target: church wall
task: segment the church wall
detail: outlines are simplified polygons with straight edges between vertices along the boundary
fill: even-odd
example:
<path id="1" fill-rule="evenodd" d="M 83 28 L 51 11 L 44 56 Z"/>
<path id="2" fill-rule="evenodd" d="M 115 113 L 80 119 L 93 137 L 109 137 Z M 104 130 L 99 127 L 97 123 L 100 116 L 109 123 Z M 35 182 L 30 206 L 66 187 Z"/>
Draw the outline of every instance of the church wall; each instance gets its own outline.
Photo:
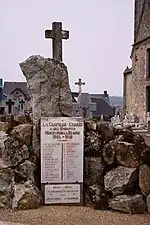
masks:
<path id="1" fill-rule="evenodd" d="M 131 109 L 133 113 L 141 118 L 147 119 L 146 118 L 146 86 L 147 86 L 149 82 L 146 78 L 147 62 L 147 56 L 146 58 L 147 52 L 147 48 L 149 48 L 150 46 L 150 40 L 146 40 L 148 41 L 143 42 L 135 47 L 132 58 L 132 80 L 131 84 L 132 94 L 132 98 Z"/>
<path id="2" fill-rule="evenodd" d="M 150 36 L 150 5 L 150 1 L 148 0 L 147 1 L 143 0 L 135 0 L 135 21 L 134 40 L 135 43 L 139 41 L 143 40 L 148 37 Z"/>
<path id="3" fill-rule="evenodd" d="M 147 109 L 149 110 L 150 107 L 148 107 L 147 108 L 147 104 L 150 100 L 147 99 L 146 88 L 148 86 L 150 86 L 150 76 L 146 78 L 148 69 L 148 64 L 147 49 L 150 48 L 150 0 L 135 0 L 134 26 L 134 43 L 131 55 L 132 59 L 132 77 L 127 74 L 125 98 L 126 100 L 124 109 L 128 110 L 128 111 L 133 113 L 143 120 L 143 119 L 146 120 Z M 148 106 L 150 106 L 150 104 L 148 104 Z"/>

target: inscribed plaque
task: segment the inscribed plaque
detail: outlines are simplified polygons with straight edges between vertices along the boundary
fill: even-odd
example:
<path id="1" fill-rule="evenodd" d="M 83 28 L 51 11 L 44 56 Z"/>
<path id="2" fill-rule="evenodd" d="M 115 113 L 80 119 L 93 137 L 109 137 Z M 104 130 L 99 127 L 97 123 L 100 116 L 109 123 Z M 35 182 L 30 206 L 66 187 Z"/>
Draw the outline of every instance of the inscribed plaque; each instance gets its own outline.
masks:
<path id="1" fill-rule="evenodd" d="M 83 142 L 84 138 L 83 133 L 83 127 L 84 125 L 83 118 L 77 117 L 54 117 L 50 118 L 49 117 L 45 118 L 41 118 L 41 183 L 68 183 L 83 182 Z"/>
<path id="2" fill-rule="evenodd" d="M 58 185 L 45 185 L 45 204 L 53 204 L 70 203 L 80 203 L 80 185 L 78 184 L 62 184 Z"/>

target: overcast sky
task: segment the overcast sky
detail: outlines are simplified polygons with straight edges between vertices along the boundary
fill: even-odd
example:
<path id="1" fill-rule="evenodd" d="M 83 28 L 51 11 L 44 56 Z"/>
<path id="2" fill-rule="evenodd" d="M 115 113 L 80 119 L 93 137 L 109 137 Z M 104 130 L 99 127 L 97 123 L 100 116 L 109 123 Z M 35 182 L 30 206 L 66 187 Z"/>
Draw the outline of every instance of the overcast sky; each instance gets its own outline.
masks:
<path id="1" fill-rule="evenodd" d="M 133 4 L 134 0 L 4 0 L 0 2 L 0 61 L 0 75 L 4 80 L 15 81 L 24 81 L 25 79 L 20 69 L 19 64 L 30 56 L 38 54 L 47 57 L 51 57 L 52 53 L 51 40 L 44 38 L 44 30 L 51 27 L 52 22 L 63 21 L 63 28 L 70 31 L 70 40 L 63 40 L 63 62 L 67 65 L 69 73 L 70 84 L 73 91 L 79 90 L 74 84 L 80 77 L 86 84 L 83 91 L 93 93 L 101 93 L 106 89 L 110 95 L 122 95 L 122 74 L 126 66 L 131 64 L 129 59 L 133 38 Z"/>

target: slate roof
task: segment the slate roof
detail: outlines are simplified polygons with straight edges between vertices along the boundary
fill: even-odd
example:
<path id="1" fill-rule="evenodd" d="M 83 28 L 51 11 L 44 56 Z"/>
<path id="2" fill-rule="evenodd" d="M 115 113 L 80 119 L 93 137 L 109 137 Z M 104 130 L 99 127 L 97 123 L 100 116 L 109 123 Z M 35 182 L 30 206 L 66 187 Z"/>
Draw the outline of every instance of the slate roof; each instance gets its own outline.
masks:
<path id="1" fill-rule="evenodd" d="M 110 106 L 108 102 L 109 100 L 109 96 L 107 93 L 108 99 L 108 100 L 106 99 L 105 101 L 106 95 L 102 94 L 90 94 L 91 98 L 91 102 L 96 103 L 96 111 L 93 111 L 92 114 L 94 117 L 100 117 L 103 113 L 103 116 L 110 117 L 114 116 L 114 108 Z M 77 102 L 76 99 L 78 96 L 78 92 L 72 92 L 72 100 L 73 102 Z"/>
<path id="2" fill-rule="evenodd" d="M 108 102 L 109 104 L 109 95 L 106 91 L 106 93 L 100 94 L 90 94 L 91 98 L 102 99 Z M 73 102 L 76 102 L 75 98 L 79 97 L 78 96 L 78 92 L 72 92 L 72 96 Z"/>
<path id="3" fill-rule="evenodd" d="M 8 82 L 4 82 L 4 86 L 3 90 L 4 94 L 9 95 L 16 89 L 17 89 L 21 90 L 24 95 L 25 95 L 25 99 L 28 100 L 30 99 L 28 91 L 27 82 L 12 82 L 6 81 Z"/>
<path id="4" fill-rule="evenodd" d="M 107 102 L 102 99 L 95 98 L 91 98 L 91 102 L 96 103 L 96 111 L 94 111 L 93 110 L 92 115 L 96 117 L 97 116 L 99 116 L 103 114 L 103 116 L 114 116 L 114 111 L 113 107 L 110 106 Z"/>
<path id="5" fill-rule="evenodd" d="M 3 92 L 3 89 L 1 87 L 0 89 L 0 101 L 7 99 L 7 94 L 6 96 Z"/>
<path id="6" fill-rule="evenodd" d="M 125 75 L 132 73 L 132 67 L 130 68 L 127 66 L 124 72 L 124 76 Z"/>

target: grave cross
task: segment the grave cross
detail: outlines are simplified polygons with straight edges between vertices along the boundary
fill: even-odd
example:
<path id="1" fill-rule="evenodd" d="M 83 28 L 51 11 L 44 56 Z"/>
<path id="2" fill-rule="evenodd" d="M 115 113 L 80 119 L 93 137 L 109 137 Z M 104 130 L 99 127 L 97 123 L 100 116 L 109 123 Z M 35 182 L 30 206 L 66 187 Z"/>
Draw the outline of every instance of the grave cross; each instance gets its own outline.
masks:
<path id="1" fill-rule="evenodd" d="M 22 98 L 19 102 L 21 107 L 21 110 L 23 110 L 23 106 L 25 102 Z"/>
<path id="2" fill-rule="evenodd" d="M 63 30 L 62 29 L 62 22 L 53 22 L 52 25 L 52 30 L 45 30 L 45 38 L 49 38 L 49 39 L 51 38 L 52 39 L 53 53 L 53 58 L 57 60 L 62 61 L 62 39 L 69 39 L 69 31 Z"/>
<path id="3" fill-rule="evenodd" d="M 88 117 L 92 117 L 92 112 L 95 111 L 96 111 L 96 103 L 92 102 L 91 103 L 91 98 L 89 93 L 81 93 L 81 94 L 78 98 L 78 102 L 74 103 L 73 104 L 73 116 L 80 116 L 85 118 Z"/>
<path id="4" fill-rule="evenodd" d="M 8 105 L 8 114 L 11 114 L 12 112 L 12 107 L 15 103 L 10 99 L 6 102 L 6 105 Z"/>
<path id="5" fill-rule="evenodd" d="M 21 113 L 23 113 L 24 105 L 25 101 L 22 99 L 19 101 Z"/>
<path id="6" fill-rule="evenodd" d="M 81 79 L 80 77 L 78 82 L 75 82 L 75 85 L 78 85 L 79 89 L 79 96 L 82 92 L 82 85 L 85 85 L 85 82 L 82 82 Z"/>

